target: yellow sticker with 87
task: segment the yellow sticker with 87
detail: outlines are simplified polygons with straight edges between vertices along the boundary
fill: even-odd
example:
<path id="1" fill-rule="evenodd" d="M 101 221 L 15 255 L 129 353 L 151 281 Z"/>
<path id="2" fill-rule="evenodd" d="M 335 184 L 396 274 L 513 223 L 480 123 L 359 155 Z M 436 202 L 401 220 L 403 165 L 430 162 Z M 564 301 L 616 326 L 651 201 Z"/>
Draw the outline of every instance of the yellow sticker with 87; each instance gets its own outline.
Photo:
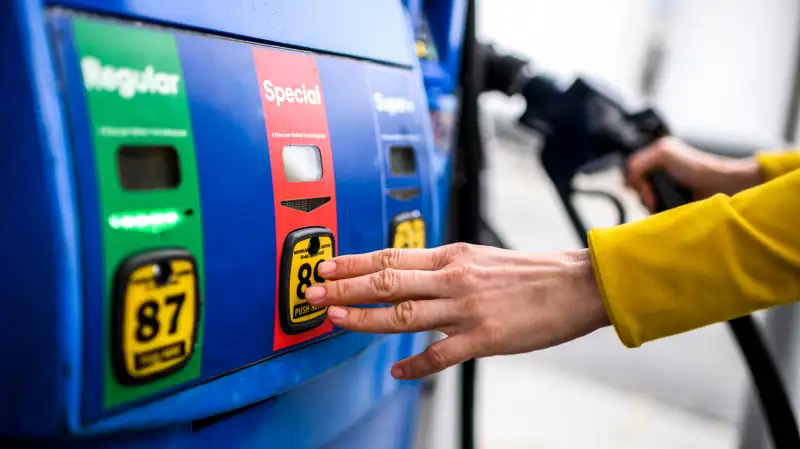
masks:
<path id="1" fill-rule="evenodd" d="M 289 295 L 289 315 L 291 324 L 300 324 L 315 320 L 326 312 L 327 308 L 312 305 L 305 300 L 305 290 L 312 285 L 326 282 L 318 273 L 318 267 L 320 263 L 333 257 L 333 246 L 331 237 L 327 235 L 322 235 L 317 237 L 309 237 L 299 241 L 294 245 L 292 254 L 288 295 Z M 318 239 L 319 250 L 314 254 L 308 251 L 313 239 Z"/>
<path id="2" fill-rule="evenodd" d="M 425 223 L 421 217 L 417 216 L 416 217 L 404 220 L 398 223 L 395 228 L 392 247 L 397 248 L 407 248 L 420 249 L 425 248 Z"/>
<path id="3" fill-rule="evenodd" d="M 193 354 L 198 312 L 196 268 L 191 260 L 175 259 L 169 261 L 148 263 L 135 268 L 127 278 L 121 313 L 121 348 L 123 375 L 130 380 L 140 382 L 166 374 L 180 368 Z M 167 269 L 166 275 L 159 271 Z"/>

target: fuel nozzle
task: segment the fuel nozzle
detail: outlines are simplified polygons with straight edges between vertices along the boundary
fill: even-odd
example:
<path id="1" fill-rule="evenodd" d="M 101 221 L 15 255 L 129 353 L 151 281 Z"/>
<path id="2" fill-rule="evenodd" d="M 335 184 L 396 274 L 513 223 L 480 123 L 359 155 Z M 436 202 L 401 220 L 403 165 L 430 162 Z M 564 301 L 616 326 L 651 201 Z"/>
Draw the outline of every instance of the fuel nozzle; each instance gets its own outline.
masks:
<path id="1" fill-rule="evenodd" d="M 620 162 L 635 152 L 669 133 L 667 124 L 654 109 L 648 108 L 630 113 L 613 94 L 602 86 L 580 77 L 564 90 L 555 78 L 539 74 L 526 81 L 519 91 L 528 103 L 526 110 L 519 120 L 520 124 L 541 133 L 545 140 L 540 156 L 543 167 L 553 182 L 576 230 L 586 244 L 586 228 L 571 202 L 575 194 L 586 194 L 605 197 L 614 203 L 618 211 L 620 224 L 625 221 L 625 212 L 620 200 L 610 193 L 599 191 L 583 191 L 575 189 L 572 184 L 573 178 L 579 173 L 589 173 Z M 661 187 L 662 175 L 653 174 Z M 668 192 L 668 196 L 676 201 L 675 196 Z"/>
<path id="2" fill-rule="evenodd" d="M 584 78 L 577 78 L 567 89 L 562 89 L 557 81 L 549 76 L 540 75 L 531 78 L 521 89 L 521 93 L 526 100 L 527 108 L 519 120 L 522 125 L 538 131 L 551 140 L 549 147 L 545 146 L 545 151 L 558 148 L 560 158 L 577 159 L 573 165 L 579 166 L 612 153 L 618 152 L 626 156 L 669 133 L 667 125 L 655 110 L 650 108 L 630 113 L 613 94 Z M 563 149 L 560 140 L 568 140 L 572 143 L 580 142 L 583 148 Z"/>
<path id="3" fill-rule="evenodd" d="M 564 111 L 570 106 L 564 101 L 569 98 L 556 79 L 546 75 L 536 75 L 523 84 L 519 93 L 525 98 L 527 107 L 524 113 L 519 119 L 520 124 L 536 131 L 543 135 L 548 135 L 558 126 L 557 122 L 568 115 Z"/>

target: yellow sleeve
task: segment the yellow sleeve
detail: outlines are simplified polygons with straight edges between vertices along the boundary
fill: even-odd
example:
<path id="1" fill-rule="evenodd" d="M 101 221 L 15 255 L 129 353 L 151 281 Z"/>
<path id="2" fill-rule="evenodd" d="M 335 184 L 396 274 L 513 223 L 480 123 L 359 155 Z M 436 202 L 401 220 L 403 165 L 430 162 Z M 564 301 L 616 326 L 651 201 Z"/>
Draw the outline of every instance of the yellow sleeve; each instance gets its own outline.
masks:
<path id="1" fill-rule="evenodd" d="M 647 218 L 643 220 L 608 229 L 594 229 L 589 233 L 590 251 L 596 276 L 606 309 L 621 340 L 627 347 L 635 347 L 652 340 L 680 333 L 780 304 L 800 300 L 800 169 L 731 197 L 720 195 Z"/>
<path id="2" fill-rule="evenodd" d="M 778 153 L 764 152 L 758 153 L 756 157 L 761 167 L 762 173 L 765 181 L 771 180 L 800 168 L 800 151 L 782 152 Z"/>

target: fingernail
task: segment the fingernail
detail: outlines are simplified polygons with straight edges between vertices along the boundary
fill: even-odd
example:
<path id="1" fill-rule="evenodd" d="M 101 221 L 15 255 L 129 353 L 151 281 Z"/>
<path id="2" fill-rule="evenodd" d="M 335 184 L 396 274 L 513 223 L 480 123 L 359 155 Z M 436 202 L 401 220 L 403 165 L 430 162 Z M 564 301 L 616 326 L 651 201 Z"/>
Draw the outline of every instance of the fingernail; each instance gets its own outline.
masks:
<path id="1" fill-rule="evenodd" d="M 319 286 L 313 286 L 307 288 L 305 294 L 305 299 L 311 302 L 320 300 L 324 298 L 326 294 L 326 288 Z"/>
<path id="2" fill-rule="evenodd" d="M 391 368 L 391 375 L 396 379 L 402 379 L 404 376 L 404 370 L 401 368 L 396 366 Z"/>
<path id="3" fill-rule="evenodd" d="M 346 318 L 348 313 L 347 309 L 339 307 L 333 306 L 328 307 L 328 316 L 334 321 L 341 321 Z"/>
<path id="4" fill-rule="evenodd" d="M 326 261 L 319 264 L 318 269 L 319 274 L 323 275 L 333 273 L 336 267 L 336 266 L 335 262 L 330 261 Z"/>

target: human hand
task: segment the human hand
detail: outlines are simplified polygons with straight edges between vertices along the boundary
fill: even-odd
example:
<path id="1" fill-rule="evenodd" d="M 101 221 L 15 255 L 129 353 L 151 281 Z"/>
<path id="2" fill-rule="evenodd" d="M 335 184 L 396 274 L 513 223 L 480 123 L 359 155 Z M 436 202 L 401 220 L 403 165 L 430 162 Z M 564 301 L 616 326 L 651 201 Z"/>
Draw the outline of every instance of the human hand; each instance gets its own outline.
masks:
<path id="1" fill-rule="evenodd" d="M 355 331 L 374 333 L 402 333 L 439 330 L 448 337 L 434 343 L 421 353 L 396 363 L 390 372 L 397 379 L 418 379 L 475 357 L 528 352 L 560 344 L 587 334 L 609 323 L 594 276 L 588 250 L 543 254 L 531 254 L 482 246 L 455 244 L 432 249 L 387 249 L 366 254 L 341 256 L 319 265 L 318 271 L 328 282 L 308 288 L 305 297 L 314 305 L 329 306 L 328 316 L 338 326 Z M 391 307 L 371 308 L 343 307 L 371 303 L 390 303 Z"/>
<path id="2" fill-rule="evenodd" d="M 627 165 L 626 184 L 637 191 L 643 204 L 652 212 L 655 208 L 656 202 L 652 187 L 647 179 L 648 174 L 660 169 L 664 171 L 681 186 L 691 191 L 695 200 L 703 199 L 718 193 L 732 195 L 761 183 L 762 176 L 759 164 L 755 159 L 731 159 L 705 153 L 690 146 L 679 139 L 672 137 L 664 137 L 629 157 Z"/>

